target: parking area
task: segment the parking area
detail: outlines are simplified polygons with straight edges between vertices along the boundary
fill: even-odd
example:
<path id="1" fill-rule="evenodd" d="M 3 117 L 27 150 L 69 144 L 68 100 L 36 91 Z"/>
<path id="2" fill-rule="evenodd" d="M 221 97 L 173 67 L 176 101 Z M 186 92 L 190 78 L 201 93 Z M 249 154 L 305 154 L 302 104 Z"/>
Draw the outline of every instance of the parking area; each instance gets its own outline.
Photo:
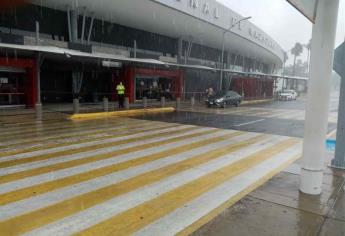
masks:
<path id="1" fill-rule="evenodd" d="M 0 231 L 6 235 L 24 234 L 29 235 L 64 235 L 74 233 L 84 235 L 103 235 L 108 234 L 125 235 L 134 233 L 140 235 L 157 235 L 159 231 L 170 235 L 179 233 L 183 235 L 192 233 L 217 215 L 299 158 L 301 150 L 301 139 L 278 135 L 219 128 L 210 126 L 119 117 L 85 120 L 72 120 L 60 113 L 45 114 L 42 122 L 35 121 L 32 114 L 24 114 L 13 119 L 8 116 L 1 116 L 0 153 Z M 164 114 L 170 117 L 176 113 Z"/>

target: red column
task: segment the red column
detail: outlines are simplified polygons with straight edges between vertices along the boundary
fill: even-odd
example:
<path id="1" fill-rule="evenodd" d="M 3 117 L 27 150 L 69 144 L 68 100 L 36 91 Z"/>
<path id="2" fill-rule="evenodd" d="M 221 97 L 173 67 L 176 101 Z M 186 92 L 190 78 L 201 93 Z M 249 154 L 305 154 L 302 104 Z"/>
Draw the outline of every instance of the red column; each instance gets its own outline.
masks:
<path id="1" fill-rule="evenodd" d="M 27 70 L 27 72 L 26 93 L 26 106 L 29 107 L 34 107 L 37 101 L 37 70 L 35 66 L 34 67 L 25 69 Z"/>
<path id="2" fill-rule="evenodd" d="M 125 67 L 122 72 L 121 78 L 119 78 L 116 82 L 116 86 L 119 82 L 123 82 L 124 85 L 126 89 L 125 94 L 126 92 L 126 96 L 128 96 L 130 102 L 134 102 L 134 83 L 135 71 L 135 67 L 131 67 L 127 66 L 129 67 Z"/>

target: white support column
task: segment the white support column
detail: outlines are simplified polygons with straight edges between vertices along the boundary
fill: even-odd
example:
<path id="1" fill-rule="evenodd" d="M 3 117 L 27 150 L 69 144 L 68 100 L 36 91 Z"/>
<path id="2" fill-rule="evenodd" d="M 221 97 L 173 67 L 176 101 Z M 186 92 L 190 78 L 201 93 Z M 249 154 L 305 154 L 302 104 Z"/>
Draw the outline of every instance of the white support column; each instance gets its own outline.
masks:
<path id="1" fill-rule="evenodd" d="M 328 120 L 330 89 L 330 82 L 333 65 L 333 59 L 338 10 L 339 6 L 339 0 L 319 0 L 317 10 L 317 14 L 312 36 L 311 50 L 311 61 L 308 100 L 306 106 L 306 116 L 304 133 L 303 154 L 300 190 L 305 193 L 317 195 L 321 193 L 322 189 L 322 185 L 325 151 L 325 140 L 327 132 Z"/>
<path id="2" fill-rule="evenodd" d="M 70 40 L 74 43 L 76 43 L 78 39 L 78 14 L 76 9 L 74 9 L 70 11 L 71 28 L 72 40 Z"/>
<path id="3" fill-rule="evenodd" d="M 85 7 L 84 6 L 83 13 L 83 18 L 82 25 L 81 40 L 82 45 L 84 42 L 84 36 L 85 28 L 86 16 L 86 12 L 87 8 Z"/>

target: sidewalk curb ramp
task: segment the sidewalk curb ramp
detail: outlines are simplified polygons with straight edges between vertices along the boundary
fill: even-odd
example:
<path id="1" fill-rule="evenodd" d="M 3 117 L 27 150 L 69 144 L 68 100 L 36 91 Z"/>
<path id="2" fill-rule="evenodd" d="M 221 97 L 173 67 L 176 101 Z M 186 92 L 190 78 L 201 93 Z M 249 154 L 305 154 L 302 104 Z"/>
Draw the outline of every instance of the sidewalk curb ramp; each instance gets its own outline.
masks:
<path id="1" fill-rule="evenodd" d="M 155 108 L 141 109 L 125 110 L 119 111 L 105 112 L 89 113 L 75 114 L 70 116 L 70 119 L 74 120 L 79 119 L 93 119 L 109 117 L 114 116 L 132 116 L 146 114 L 154 113 L 173 112 L 175 111 L 175 108 L 171 107 L 168 107 L 164 108 Z"/>

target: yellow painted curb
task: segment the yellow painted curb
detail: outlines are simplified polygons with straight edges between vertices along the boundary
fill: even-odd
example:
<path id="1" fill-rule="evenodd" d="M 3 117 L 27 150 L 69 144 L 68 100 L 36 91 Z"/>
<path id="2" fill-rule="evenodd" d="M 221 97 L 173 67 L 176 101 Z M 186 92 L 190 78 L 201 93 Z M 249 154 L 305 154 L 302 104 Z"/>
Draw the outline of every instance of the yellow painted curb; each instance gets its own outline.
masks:
<path id="1" fill-rule="evenodd" d="M 254 104 L 267 102 L 274 101 L 274 99 L 264 99 L 260 100 L 254 100 L 242 101 L 241 105 L 242 104 L 243 105 Z"/>
<path id="2" fill-rule="evenodd" d="M 142 109 L 124 110 L 120 111 L 104 112 L 91 113 L 75 114 L 70 116 L 70 119 L 74 120 L 77 119 L 89 119 L 104 118 L 112 116 L 129 116 L 145 114 L 150 113 L 175 112 L 175 108 L 171 107 L 167 107 L 165 108 L 154 108 Z"/>

